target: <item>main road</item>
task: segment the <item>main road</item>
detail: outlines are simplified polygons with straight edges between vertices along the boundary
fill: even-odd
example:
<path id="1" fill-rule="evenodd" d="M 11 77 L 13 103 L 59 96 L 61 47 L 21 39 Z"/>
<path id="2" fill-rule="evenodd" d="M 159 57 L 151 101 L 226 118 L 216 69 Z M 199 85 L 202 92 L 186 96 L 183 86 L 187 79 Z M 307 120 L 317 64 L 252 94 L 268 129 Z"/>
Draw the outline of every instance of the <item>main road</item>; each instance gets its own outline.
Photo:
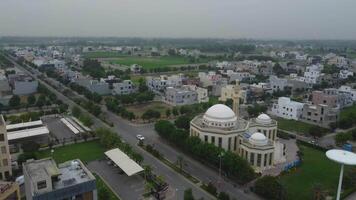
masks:
<path id="1" fill-rule="evenodd" d="M 114 124 L 113 130 L 119 133 L 123 139 L 134 146 L 136 150 L 140 152 L 144 157 L 145 163 L 150 164 L 153 168 L 155 173 L 163 175 L 171 186 L 175 188 L 178 194 L 178 199 L 183 199 L 183 191 L 188 188 L 192 188 L 195 196 L 198 197 L 204 197 L 204 199 L 212 199 L 212 197 L 200 188 L 174 171 L 140 148 L 135 145 L 137 142 L 136 135 L 140 134 L 145 136 L 146 143 L 154 144 L 156 149 L 158 149 L 166 158 L 172 162 L 176 161 L 178 155 L 183 155 L 184 161 L 184 170 L 205 183 L 212 182 L 217 182 L 219 179 L 219 190 L 228 193 L 232 197 L 236 199 L 253 200 L 260 198 L 252 193 L 245 193 L 244 189 L 227 179 L 219 178 L 218 170 L 214 170 L 191 158 L 180 151 L 168 144 L 158 136 L 155 132 L 152 124 L 139 125 L 133 124 L 126 120 L 107 110 L 105 106 L 102 106 L 102 112 L 106 115 L 106 119 Z M 31 69 L 32 73 L 16 63 L 12 60 L 17 67 L 26 72 L 43 84 L 47 86 L 50 90 L 56 94 L 59 99 L 71 106 L 80 106 L 48 84 L 37 77 L 41 73 L 34 69 Z M 85 111 L 88 115 L 92 116 L 94 122 L 96 127 L 103 127 L 111 128 L 96 117 Z M 50 79 L 52 83 L 65 87 L 58 82 L 52 79 Z"/>

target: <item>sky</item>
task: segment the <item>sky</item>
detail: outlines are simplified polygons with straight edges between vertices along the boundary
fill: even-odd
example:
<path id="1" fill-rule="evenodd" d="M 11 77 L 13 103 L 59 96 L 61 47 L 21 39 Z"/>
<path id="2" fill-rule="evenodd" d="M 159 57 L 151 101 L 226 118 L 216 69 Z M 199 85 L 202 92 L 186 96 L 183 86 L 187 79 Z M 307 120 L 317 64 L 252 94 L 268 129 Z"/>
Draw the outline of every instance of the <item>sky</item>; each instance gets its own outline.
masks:
<path id="1" fill-rule="evenodd" d="M 63 36 L 70 37 L 87 36 L 142 37 L 157 38 L 161 37 L 176 38 L 241 38 L 264 39 L 356 39 L 356 0 L 0 0 L 0 36 Z"/>

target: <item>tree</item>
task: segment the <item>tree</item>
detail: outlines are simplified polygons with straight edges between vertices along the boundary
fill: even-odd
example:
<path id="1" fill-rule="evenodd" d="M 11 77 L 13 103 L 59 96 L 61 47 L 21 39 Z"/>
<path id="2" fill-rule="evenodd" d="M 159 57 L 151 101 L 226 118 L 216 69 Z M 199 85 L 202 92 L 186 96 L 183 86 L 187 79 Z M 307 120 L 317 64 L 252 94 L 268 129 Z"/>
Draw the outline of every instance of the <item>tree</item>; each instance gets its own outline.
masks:
<path id="1" fill-rule="evenodd" d="M 206 190 L 211 194 L 214 196 L 218 195 L 217 194 L 217 188 L 213 185 L 212 181 L 211 183 L 210 181 L 206 187 Z"/>
<path id="2" fill-rule="evenodd" d="M 192 190 L 190 187 L 188 190 L 187 188 L 184 192 L 184 200 L 194 200 L 195 199 L 193 195 Z"/>
<path id="3" fill-rule="evenodd" d="M 22 144 L 21 146 L 24 152 L 34 152 L 38 151 L 38 150 L 40 147 L 41 146 L 37 143 L 33 141 L 27 141 L 23 143 Z"/>
<path id="4" fill-rule="evenodd" d="M 46 103 L 46 96 L 43 94 L 41 94 L 37 100 L 36 105 L 36 106 L 41 107 L 45 105 Z"/>
<path id="5" fill-rule="evenodd" d="M 228 194 L 224 192 L 220 192 L 218 196 L 218 200 L 230 200 L 230 196 Z"/>
<path id="6" fill-rule="evenodd" d="M 14 107 L 16 107 L 20 105 L 20 97 L 17 95 L 13 95 L 11 99 L 9 101 L 9 106 Z"/>
<path id="7" fill-rule="evenodd" d="M 168 108 L 166 111 L 166 117 L 169 118 L 171 114 L 171 110 Z"/>
<path id="8" fill-rule="evenodd" d="M 174 122 L 177 128 L 181 128 L 187 130 L 190 128 L 190 124 L 191 118 L 185 115 L 183 115 L 179 117 L 174 121 L 176 122 Z"/>
<path id="9" fill-rule="evenodd" d="M 142 118 L 142 119 L 146 120 L 154 118 L 155 119 L 156 119 L 160 118 L 160 114 L 161 115 L 159 111 L 154 110 L 150 109 L 147 110 L 147 111 L 143 113 Z"/>
<path id="10" fill-rule="evenodd" d="M 28 105 L 34 105 L 36 101 L 36 97 L 34 95 L 30 95 L 27 100 Z"/>
<path id="11" fill-rule="evenodd" d="M 75 106 L 73 107 L 72 108 L 72 114 L 73 116 L 78 118 L 81 114 L 82 113 L 80 108 L 76 106 Z"/>
<path id="12" fill-rule="evenodd" d="M 179 114 L 177 107 L 173 107 L 173 108 L 172 112 L 174 116 L 180 115 Z"/>
<path id="13" fill-rule="evenodd" d="M 269 200 L 280 200 L 285 199 L 285 192 L 283 186 L 278 181 L 276 177 L 270 176 L 265 176 L 263 177 L 258 179 L 255 183 L 255 192 L 259 195 Z"/>
<path id="14" fill-rule="evenodd" d="M 323 132 L 321 128 L 317 126 L 313 126 L 308 130 L 310 131 L 308 131 L 311 136 L 318 138 L 322 136 L 323 136 Z"/>

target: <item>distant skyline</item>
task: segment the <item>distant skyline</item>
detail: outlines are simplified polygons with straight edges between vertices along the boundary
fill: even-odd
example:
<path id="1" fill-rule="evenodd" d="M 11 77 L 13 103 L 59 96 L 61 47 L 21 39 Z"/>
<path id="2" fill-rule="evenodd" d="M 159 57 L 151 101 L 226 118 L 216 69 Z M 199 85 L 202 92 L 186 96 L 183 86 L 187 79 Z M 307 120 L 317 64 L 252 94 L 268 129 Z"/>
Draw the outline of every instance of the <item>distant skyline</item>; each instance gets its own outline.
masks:
<path id="1" fill-rule="evenodd" d="M 36 0 L 0 0 L 0 36 L 31 36 L 74 37 L 142 37 L 157 38 L 161 37 L 170 38 L 228 38 L 237 39 L 241 38 L 262 39 L 356 39 L 355 13 L 356 0 L 267 0 L 144 0 Z"/>

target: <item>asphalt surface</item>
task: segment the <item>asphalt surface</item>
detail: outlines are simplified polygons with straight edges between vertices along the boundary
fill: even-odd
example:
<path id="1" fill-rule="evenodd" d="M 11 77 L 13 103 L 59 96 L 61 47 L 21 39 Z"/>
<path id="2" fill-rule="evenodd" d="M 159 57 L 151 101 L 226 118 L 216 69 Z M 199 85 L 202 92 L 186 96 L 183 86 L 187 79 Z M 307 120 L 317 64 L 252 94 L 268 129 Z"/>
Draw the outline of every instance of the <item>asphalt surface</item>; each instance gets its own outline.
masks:
<path id="1" fill-rule="evenodd" d="M 111 120 L 114 124 L 114 128 L 111 127 L 104 123 L 95 116 L 86 111 L 87 110 L 82 109 L 82 112 L 92 117 L 93 119 L 93 128 L 105 127 L 110 129 L 118 133 L 124 140 L 132 145 L 134 150 L 140 153 L 144 158 L 144 164 L 152 166 L 153 171 L 155 174 L 163 176 L 165 180 L 171 187 L 176 189 L 175 195 L 171 198 L 176 199 L 183 199 L 185 189 L 192 188 L 193 193 L 196 198 L 213 199 L 212 196 L 202 189 L 188 180 L 184 177 L 173 170 L 154 157 L 150 154 L 140 148 L 141 147 L 136 146 L 137 140 L 135 136 L 136 131 L 134 131 L 133 126 L 129 126 L 129 124 L 125 121 L 127 123 L 120 124 L 124 120 L 117 121 Z M 71 107 L 76 106 L 81 107 L 48 84 L 37 77 L 40 73 L 36 70 L 32 69 L 32 73 L 11 59 L 10 59 L 14 64 L 18 68 L 24 72 L 31 76 L 42 84 L 46 86 L 49 90 L 56 94 L 58 99 L 69 105 Z M 111 116 L 110 119 L 117 119 L 117 116 L 113 117 L 114 114 L 108 112 L 108 116 Z M 106 113 L 106 108 L 103 112 Z M 125 199 L 125 196 L 121 196 Z"/>

